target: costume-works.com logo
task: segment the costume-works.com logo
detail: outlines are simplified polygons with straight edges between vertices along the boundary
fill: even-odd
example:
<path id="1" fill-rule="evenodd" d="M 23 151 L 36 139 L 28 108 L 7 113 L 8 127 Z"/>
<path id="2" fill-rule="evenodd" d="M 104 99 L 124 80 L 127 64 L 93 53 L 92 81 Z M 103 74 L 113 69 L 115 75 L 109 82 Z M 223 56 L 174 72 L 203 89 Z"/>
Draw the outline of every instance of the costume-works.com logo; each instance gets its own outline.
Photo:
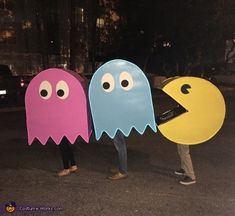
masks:
<path id="1" fill-rule="evenodd" d="M 10 201 L 12 202 L 9 202 L 5 204 L 5 208 L 6 212 L 11 213 L 15 212 L 16 210 L 16 203 L 14 201 Z"/>

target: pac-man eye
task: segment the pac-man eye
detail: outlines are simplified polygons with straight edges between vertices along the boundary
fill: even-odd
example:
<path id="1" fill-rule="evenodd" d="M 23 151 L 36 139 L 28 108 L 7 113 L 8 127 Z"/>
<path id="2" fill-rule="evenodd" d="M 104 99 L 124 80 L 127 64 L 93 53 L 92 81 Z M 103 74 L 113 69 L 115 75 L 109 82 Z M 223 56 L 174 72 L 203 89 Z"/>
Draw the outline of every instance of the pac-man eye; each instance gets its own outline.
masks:
<path id="1" fill-rule="evenodd" d="M 189 84 L 184 84 L 183 86 L 182 84 L 181 91 L 183 94 L 189 94 L 190 93 L 189 90 L 191 87 Z"/>
<path id="2" fill-rule="evenodd" d="M 123 89 L 128 91 L 132 89 L 133 87 L 133 79 L 131 75 L 127 72 L 123 72 L 120 74 L 120 78 L 119 76 L 121 86 Z"/>
<path id="3" fill-rule="evenodd" d="M 114 89 L 115 85 L 114 77 L 109 73 L 105 73 L 107 74 L 104 74 L 101 80 L 101 84 L 104 91 L 109 92 L 110 92 Z"/>
<path id="4" fill-rule="evenodd" d="M 69 93 L 69 88 L 66 82 L 62 80 L 58 82 L 56 86 L 56 90 L 57 96 L 61 99 L 66 99 L 68 97 Z"/>
<path id="5" fill-rule="evenodd" d="M 49 82 L 45 80 L 46 81 L 41 82 L 40 86 L 39 87 L 39 94 L 41 98 L 46 100 L 50 98 L 52 93 L 52 87 L 50 83 L 51 82 Z"/>

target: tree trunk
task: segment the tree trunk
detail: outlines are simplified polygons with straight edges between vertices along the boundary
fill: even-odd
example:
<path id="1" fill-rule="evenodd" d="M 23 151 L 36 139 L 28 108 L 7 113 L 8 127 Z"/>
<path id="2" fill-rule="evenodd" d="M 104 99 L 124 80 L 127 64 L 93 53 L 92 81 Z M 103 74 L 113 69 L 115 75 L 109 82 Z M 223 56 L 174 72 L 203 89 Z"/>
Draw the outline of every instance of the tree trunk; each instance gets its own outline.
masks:
<path id="1" fill-rule="evenodd" d="M 76 66 L 76 34 L 75 17 L 76 1 L 72 0 L 70 2 L 70 54 L 69 65 L 69 69 L 74 71 Z"/>
<path id="2" fill-rule="evenodd" d="M 92 70 L 92 72 L 94 72 L 96 68 L 95 69 L 96 55 L 96 26 L 97 14 L 97 10 L 99 6 L 99 0 L 87 0 L 86 3 L 86 15 L 87 19 L 86 20 L 88 28 L 87 27 L 87 32 L 91 34 L 88 34 L 88 51 L 89 55 L 88 58 L 91 62 Z"/>
<path id="3" fill-rule="evenodd" d="M 42 58 L 42 68 L 43 70 L 47 68 L 49 63 L 48 56 L 48 49 L 46 41 L 47 41 L 47 30 L 45 27 L 46 14 L 45 13 L 45 1 L 43 0 L 38 0 L 36 3 L 38 9 L 37 20 L 37 25 L 39 36 L 39 40 L 38 46 L 40 54 Z"/>

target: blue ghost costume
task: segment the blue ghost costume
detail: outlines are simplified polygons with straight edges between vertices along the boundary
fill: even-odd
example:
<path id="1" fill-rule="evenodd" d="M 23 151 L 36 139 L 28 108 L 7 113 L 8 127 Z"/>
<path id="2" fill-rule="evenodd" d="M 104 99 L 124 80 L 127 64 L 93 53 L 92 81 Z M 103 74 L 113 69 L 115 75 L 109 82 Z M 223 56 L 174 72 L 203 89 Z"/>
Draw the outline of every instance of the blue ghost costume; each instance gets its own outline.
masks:
<path id="1" fill-rule="evenodd" d="M 122 179 L 127 177 L 127 150 L 124 135 L 128 137 L 133 127 L 142 135 L 148 125 L 156 132 L 156 126 L 153 108 L 151 92 L 148 81 L 142 70 L 134 64 L 124 60 L 116 59 L 108 62 L 101 66 L 94 74 L 91 80 L 89 88 L 89 98 L 95 133 L 96 138 L 98 141 L 104 132 L 111 138 L 113 138 L 115 147 L 118 152 L 118 162 L 119 160 L 118 172 L 108 177 L 109 179 L 114 180 Z"/>
<path id="2" fill-rule="evenodd" d="M 89 99 L 93 121 L 96 139 L 99 140 L 104 131 L 110 138 L 114 138 L 118 130 L 128 137 L 133 127 L 142 135 L 148 125 L 155 132 L 157 132 L 154 114 L 151 92 L 148 80 L 142 70 L 134 64 L 125 60 L 120 59 L 116 59 L 108 62 L 101 66 L 94 74 L 91 80 L 89 88 Z"/>

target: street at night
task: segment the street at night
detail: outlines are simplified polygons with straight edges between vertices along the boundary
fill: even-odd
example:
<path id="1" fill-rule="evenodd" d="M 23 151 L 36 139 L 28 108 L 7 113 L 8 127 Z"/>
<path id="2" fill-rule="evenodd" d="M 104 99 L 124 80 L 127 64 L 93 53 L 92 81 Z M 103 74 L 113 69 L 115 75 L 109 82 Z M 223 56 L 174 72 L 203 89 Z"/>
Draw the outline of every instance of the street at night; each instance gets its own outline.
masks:
<path id="1" fill-rule="evenodd" d="M 152 0 L 0 0 L 0 215 L 125 216 L 235 216 L 235 135 L 235 6 L 235 0 L 186 0 L 182 1 Z"/>
<path id="2" fill-rule="evenodd" d="M 15 212 L 20 215 L 38 215 L 42 213 L 46 215 L 97 215 L 110 216 L 149 215 L 170 216 L 174 215 L 187 216 L 196 216 L 200 215 L 207 216 L 233 216 L 235 212 L 235 182 L 234 166 L 235 162 L 234 133 L 235 122 L 234 111 L 235 88 L 231 87 L 220 87 L 225 99 L 227 112 L 224 124 L 215 137 L 203 144 L 192 146 L 191 151 L 195 172 L 197 176 L 197 183 L 191 186 L 186 186 L 179 184 L 180 178 L 174 174 L 174 170 L 179 168 L 179 159 L 177 152 L 176 145 L 164 138 L 158 130 L 156 134 L 148 129 L 143 136 L 133 131 L 127 139 L 129 177 L 123 180 L 111 181 L 106 178 L 109 173 L 109 169 L 116 165 L 117 154 L 111 139 L 104 135 L 98 143 L 92 136 L 91 141 L 88 145 L 79 138 L 73 146 L 79 168 L 78 172 L 65 177 L 58 177 L 57 172 L 62 168 L 62 164 L 59 149 L 54 143 L 50 142 L 45 146 L 36 141 L 30 147 L 27 143 L 27 132 L 25 122 L 25 112 L 23 107 L 2 108 L 0 113 L 1 123 L 0 155 L 1 161 L 0 168 L 1 172 L 0 185 L 0 191 L 1 213 L 4 213 L 5 203 L 12 201 L 22 210 Z M 166 97 L 158 92 L 153 93 L 155 112 L 156 114 L 167 105 Z M 35 207 L 45 208 L 37 213 Z"/>

